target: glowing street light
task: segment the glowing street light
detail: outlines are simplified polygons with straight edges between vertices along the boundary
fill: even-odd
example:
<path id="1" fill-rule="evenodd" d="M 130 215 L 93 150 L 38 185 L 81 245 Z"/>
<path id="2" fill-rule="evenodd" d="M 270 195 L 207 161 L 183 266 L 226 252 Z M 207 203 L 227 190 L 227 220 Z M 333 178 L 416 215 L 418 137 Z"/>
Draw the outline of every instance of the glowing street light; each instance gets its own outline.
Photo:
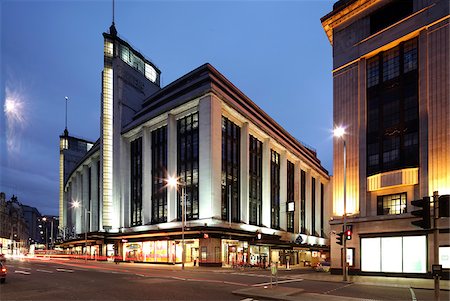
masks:
<path id="1" fill-rule="evenodd" d="M 343 196 L 344 207 L 343 218 L 343 227 L 345 232 L 347 230 L 346 223 L 346 214 L 347 216 L 346 207 L 346 151 L 345 128 L 341 126 L 334 128 L 334 135 L 337 139 L 342 138 L 343 142 L 343 175 L 344 179 Z M 347 239 L 345 236 L 343 239 L 343 265 L 342 263 L 343 269 L 343 281 L 347 281 L 347 276 L 348 272 L 347 265 L 347 252 L 346 243 Z"/>
<path id="2" fill-rule="evenodd" d="M 185 214 L 186 216 L 186 186 L 184 182 L 182 182 L 178 181 L 178 178 L 170 176 L 169 176 L 167 180 L 166 181 L 168 186 L 173 188 L 177 188 L 177 186 L 181 186 L 182 188 L 181 200 L 182 202 L 182 268 L 184 271 L 185 261 L 185 239 L 184 234 L 186 219 Z"/>

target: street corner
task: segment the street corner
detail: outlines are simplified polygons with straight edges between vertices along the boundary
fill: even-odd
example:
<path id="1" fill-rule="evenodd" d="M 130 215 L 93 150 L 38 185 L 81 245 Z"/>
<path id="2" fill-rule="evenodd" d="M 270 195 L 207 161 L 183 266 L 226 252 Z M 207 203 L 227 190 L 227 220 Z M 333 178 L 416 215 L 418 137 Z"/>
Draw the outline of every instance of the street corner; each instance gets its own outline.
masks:
<path id="1" fill-rule="evenodd" d="M 233 294 L 246 297 L 253 297 L 269 299 L 278 300 L 296 300 L 289 297 L 298 294 L 300 294 L 305 291 L 302 289 L 276 286 L 272 286 L 268 285 L 263 287 L 259 286 L 260 287 L 253 287 L 236 290 L 232 292 Z"/>

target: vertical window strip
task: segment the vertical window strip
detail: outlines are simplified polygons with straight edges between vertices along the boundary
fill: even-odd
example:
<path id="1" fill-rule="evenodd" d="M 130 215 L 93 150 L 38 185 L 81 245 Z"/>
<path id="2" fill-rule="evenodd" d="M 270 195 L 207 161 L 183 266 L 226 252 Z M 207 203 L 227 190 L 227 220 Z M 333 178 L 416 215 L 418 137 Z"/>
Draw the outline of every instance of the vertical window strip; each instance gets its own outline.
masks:
<path id="1" fill-rule="evenodd" d="M 301 233 L 305 234 L 306 232 L 306 172 L 302 170 L 301 171 L 301 198 L 300 203 L 301 201 L 300 208 L 301 229 Z"/>
<path id="2" fill-rule="evenodd" d="M 280 155 L 275 151 L 271 149 L 271 228 L 275 229 L 279 229 L 279 224 L 280 202 L 280 197 L 279 193 L 280 187 Z"/>
<path id="3" fill-rule="evenodd" d="M 249 205 L 249 223 L 252 225 L 262 225 L 261 215 L 262 217 L 262 142 L 256 138 L 251 135 L 249 137 Z"/>
<path id="4" fill-rule="evenodd" d="M 322 183 L 320 183 L 321 198 L 320 201 L 321 206 L 320 207 L 320 235 L 321 237 L 325 237 L 324 228 L 324 202 L 325 204 L 324 195 L 324 184 Z"/>
<path id="5" fill-rule="evenodd" d="M 131 142 L 130 146 L 131 162 L 131 198 L 130 206 L 131 218 L 131 226 L 135 226 L 142 225 L 142 220 L 141 216 L 142 210 L 142 138 L 140 137 Z"/>
<path id="6" fill-rule="evenodd" d="M 240 127 L 235 124 L 225 117 L 222 117 L 222 197 L 222 220 L 228 221 L 230 212 L 231 210 L 231 222 L 240 222 L 240 144 Z M 229 208 L 230 200 L 231 198 L 231 208 Z"/>
<path id="7" fill-rule="evenodd" d="M 312 204 L 311 211 L 311 235 L 316 236 L 316 226 L 315 228 L 316 220 L 316 196 L 316 180 L 313 176 L 311 179 L 311 206 Z"/>
<path id="8" fill-rule="evenodd" d="M 186 211 L 186 216 L 187 220 L 198 219 L 199 215 L 199 145 L 198 112 L 177 120 L 177 125 L 177 170 L 178 176 L 185 185 Z M 182 220 L 181 193 L 180 189 L 177 195 L 178 201 L 178 220 Z"/>
<path id="9" fill-rule="evenodd" d="M 294 200 L 294 164 L 289 161 L 287 161 L 287 202 L 286 206 L 287 210 L 286 209 L 287 215 L 287 231 L 290 232 L 294 232 L 294 211 L 290 210 L 293 206 L 295 209 Z"/>
<path id="10" fill-rule="evenodd" d="M 382 172 L 386 172 L 398 169 L 419 166 L 419 143 L 409 144 L 409 137 L 418 136 L 419 127 L 418 108 L 418 48 L 417 37 L 402 43 L 391 49 L 380 53 L 372 58 L 368 59 L 367 68 L 368 77 L 367 86 L 367 101 L 368 105 L 367 118 L 367 176 Z M 374 73 L 379 73 L 379 80 L 372 85 L 369 78 Z M 377 65 L 379 71 L 374 71 Z M 382 62 L 375 65 L 375 61 Z"/>
<path id="11" fill-rule="evenodd" d="M 152 223 L 158 223 L 167 222 L 167 189 L 165 181 L 167 177 L 167 125 L 151 132 L 152 140 Z"/>

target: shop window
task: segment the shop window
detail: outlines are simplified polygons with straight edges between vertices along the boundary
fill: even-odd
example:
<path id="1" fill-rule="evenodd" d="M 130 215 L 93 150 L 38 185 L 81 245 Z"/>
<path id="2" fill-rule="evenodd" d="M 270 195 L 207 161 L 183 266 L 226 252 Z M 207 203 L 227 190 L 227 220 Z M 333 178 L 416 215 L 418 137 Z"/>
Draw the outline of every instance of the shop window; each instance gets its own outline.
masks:
<path id="1" fill-rule="evenodd" d="M 406 202 L 407 200 L 406 193 L 399 193 L 401 194 L 396 194 L 380 196 L 377 197 L 377 215 L 387 215 L 402 214 L 407 212 Z"/>
<path id="2" fill-rule="evenodd" d="M 439 264 L 441 264 L 443 269 L 450 269 L 450 246 L 446 246 L 444 247 L 439 247 Z"/>
<path id="3" fill-rule="evenodd" d="M 406 273 L 426 273 L 427 255 L 427 247 L 426 236 L 410 236 L 388 237 L 361 238 L 361 271 L 365 272 Z"/>
<path id="4" fill-rule="evenodd" d="M 201 258 L 202 262 L 206 262 L 207 260 L 207 248 L 206 246 L 202 246 L 201 249 Z"/>

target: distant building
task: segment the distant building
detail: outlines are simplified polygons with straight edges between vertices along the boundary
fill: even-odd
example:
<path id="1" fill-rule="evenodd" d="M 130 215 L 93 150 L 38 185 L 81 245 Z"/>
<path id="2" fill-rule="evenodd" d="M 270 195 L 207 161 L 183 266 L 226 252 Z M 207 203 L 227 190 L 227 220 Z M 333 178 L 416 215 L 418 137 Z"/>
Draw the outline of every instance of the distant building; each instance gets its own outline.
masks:
<path id="1" fill-rule="evenodd" d="M 347 204 L 348 222 L 353 228 L 353 237 L 348 243 L 348 259 L 351 273 L 390 275 L 427 276 L 433 263 L 438 262 L 448 271 L 450 267 L 450 251 L 449 218 L 441 218 L 438 223 L 439 233 L 439 258 L 434 257 L 434 242 L 432 230 L 419 228 L 410 223 L 419 219 L 410 213 L 419 209 L 410 202 L 434 194 L 444 195 L 450 193 L 450 76 L 449 0 L 416 0 L 410 1 L 390 0 L 342 0 L 335 3 L 332 11 L 321 19 L 325 31 L 333 47 L 334 124 L 346 126 L 347 164 Z M 333 207 L 331 229 L 337 233 L 343 230 L 343 141 L 335 138 L 333 161 Z M 337 245 L 334 236 L 331 243 L 332 272 L 342 273 L 341 246 Z"/>
<path id="2" fill-rule="evenodd" d="M 1 192 L 0 195 L 0 235 L 1 253 L 17 255 L 26 253 L 29 246 L 29 240 L 28 229 L 26 221 L 25 221 L 21 205 L 17 199 L 17 197 L 13 195 L 10 200 L 6 200 L 5 193 Z"/>
<path id="3" fill-rule="evenodd" d="M 34 207 L 29 206 L 25 205 L 21 205 L 24 217 L 25 220 L 28 228 L 29 236 L 29 242 L 30 244 L 37 243 L 43 243 L 43 237 L 41 233 L 40 233 L 42 230 L 42 226 L 40 222 L 41 215 L 39 211 Z"/>
<path id="4" fill-rule="evenodd" d="M 60 138 L 61 161 L 60 194 L 60 230 L 65 242 L 60 246 L 75 252 L 84 252 L 85 238 L 83 233 L 88 232 L 88 254 L 108 255 L 117 254 L 124 260 L 176 263 L 182 262 L 182 199 L 186 199 L 185 209 L 186 223 L 185 232 L 186 262 L 199 262 L 203 265 L 217 265 L 238 263 L 267 264 L 271 261 L 295 264 L 307 264 L 324 260 L 328 257 L 330 198 L 329 174 L 321 165 L 315 151 L 301 143 L 293 137 L 213 67 L 209 63 L 201 66 L 164 87 L 160 87 L 160 71 L 156 66 L 119 37 L 113 24 L 109 33 L 104 33 L 104 62 L 100 126 L 100 139 L 90 148 L 90 142 L 82 141 L 82 145 L 66 131 Z M 66 162 L 74 144 L 79 148 L 77 163 L 70 167 Z M 181 184 L 178 189 L 168 186 L 167 180 L 170 176 L 177 177 Z"/>

